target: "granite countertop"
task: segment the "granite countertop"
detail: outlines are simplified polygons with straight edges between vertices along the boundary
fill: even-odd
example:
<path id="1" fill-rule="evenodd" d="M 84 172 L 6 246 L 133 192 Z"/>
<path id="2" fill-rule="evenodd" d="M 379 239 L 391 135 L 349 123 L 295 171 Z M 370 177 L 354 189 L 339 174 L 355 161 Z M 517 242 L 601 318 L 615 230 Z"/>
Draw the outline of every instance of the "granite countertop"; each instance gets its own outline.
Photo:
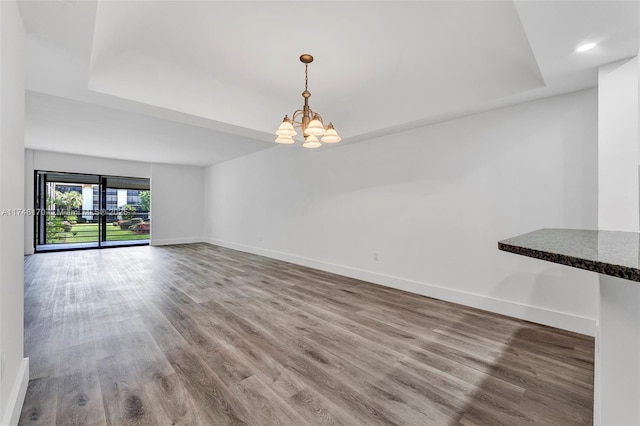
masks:
<path id="1" fill-rule="evenodd" d="M 561 229 L 560 229 L 542 229 L 498 242 L 499 250 L 505 251 L 603 274 L 640 282 L 640 233 L 631 232 Z"/>

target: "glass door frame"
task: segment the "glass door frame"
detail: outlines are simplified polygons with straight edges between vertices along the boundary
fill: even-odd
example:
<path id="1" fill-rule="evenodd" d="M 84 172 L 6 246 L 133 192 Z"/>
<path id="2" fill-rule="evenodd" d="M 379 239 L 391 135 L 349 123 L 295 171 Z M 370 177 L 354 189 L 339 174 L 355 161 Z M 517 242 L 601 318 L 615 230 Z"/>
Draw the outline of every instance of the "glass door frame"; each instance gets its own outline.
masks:
<path id="1" fill-rule="evenodd" d="M 108 245 L 107 232 L 107 219 L 109 215 L 107 208 L 107 185 L 108 179 L 134 179 L 147 180 L 150 192 L 150 178 L 131 177 L 71 172 L 59 172 L 43 170 L 34 170 L 34 208 L 35 212 L 33 226 L 34 232 L 33 241 L 35 252 L 47 252 L 118 247 L 144 245 L 149 245 L 151 238 L 134 240 L 119 240 L 116 245 L 112 240 Z M 93 242 L 61 244 L 59 248 L 54 247 L 57 243 L 47 243 L 47 216 L 48 212 L 47 199 L 47 183 L 59 181 L 46 179 L 50 175 L 62 176 L 66 175 L 78 178 L 87 177 L 87 184 L 98 185 L 98 201 L 99 211 L 92 210 L 93 214 L 98 216 L 98 226 L 97 241 Z M 80 246 L 73 247 L 76 244 Z"/>

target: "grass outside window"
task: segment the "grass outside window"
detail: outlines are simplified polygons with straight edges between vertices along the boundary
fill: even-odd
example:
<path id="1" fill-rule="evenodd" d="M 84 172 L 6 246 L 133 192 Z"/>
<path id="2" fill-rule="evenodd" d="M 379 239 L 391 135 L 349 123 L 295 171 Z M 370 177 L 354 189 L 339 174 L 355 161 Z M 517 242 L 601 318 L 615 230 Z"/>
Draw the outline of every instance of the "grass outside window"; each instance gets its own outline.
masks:
<path id="1" fill-rule="evenodd" d="M 63 232 L 56 234 L 54 241 L 49 242 L 52 243 L 70 243 L 93 242 L 99 240 L 99 225 L 96 223 L 89 223 L 85 224 L 74 224 L 69 232 Z M 106 224 L 106 241 L 146 240 L 150 238 L 149 234 L 137 234 L 130 230 L 122 230 L 119 226 L 115 226 L 111 223 Z"/>

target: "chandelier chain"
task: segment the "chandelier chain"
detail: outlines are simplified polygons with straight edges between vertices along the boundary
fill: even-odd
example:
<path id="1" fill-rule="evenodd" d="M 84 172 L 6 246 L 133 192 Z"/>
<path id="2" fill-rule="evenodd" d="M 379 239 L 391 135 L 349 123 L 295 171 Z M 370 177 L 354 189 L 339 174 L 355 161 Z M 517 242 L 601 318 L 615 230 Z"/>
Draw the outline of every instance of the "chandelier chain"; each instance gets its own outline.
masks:
<path id="1" fill-rule="evenodd" d="M 308 89 L 308 64 L 305 64 L 305 91 L 309 90 Z"/>

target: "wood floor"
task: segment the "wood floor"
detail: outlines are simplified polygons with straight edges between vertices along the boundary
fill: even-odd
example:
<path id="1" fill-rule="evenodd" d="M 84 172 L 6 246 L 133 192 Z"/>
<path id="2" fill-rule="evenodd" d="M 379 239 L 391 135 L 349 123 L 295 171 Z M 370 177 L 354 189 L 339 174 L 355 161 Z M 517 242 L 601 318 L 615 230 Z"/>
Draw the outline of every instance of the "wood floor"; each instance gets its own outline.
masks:
<path id="1" fill-rule="evenodd" d="M 20 425 L 212 425 L 235 424 L 264 425 L 522 425 L 583 425 L 592 423 L 594 339 L 277 261 L 205 244 L 160 247 L 141 247 L 38 254 L 25 258 L 25 353 L 30 359 L 31 376 Z"/>

